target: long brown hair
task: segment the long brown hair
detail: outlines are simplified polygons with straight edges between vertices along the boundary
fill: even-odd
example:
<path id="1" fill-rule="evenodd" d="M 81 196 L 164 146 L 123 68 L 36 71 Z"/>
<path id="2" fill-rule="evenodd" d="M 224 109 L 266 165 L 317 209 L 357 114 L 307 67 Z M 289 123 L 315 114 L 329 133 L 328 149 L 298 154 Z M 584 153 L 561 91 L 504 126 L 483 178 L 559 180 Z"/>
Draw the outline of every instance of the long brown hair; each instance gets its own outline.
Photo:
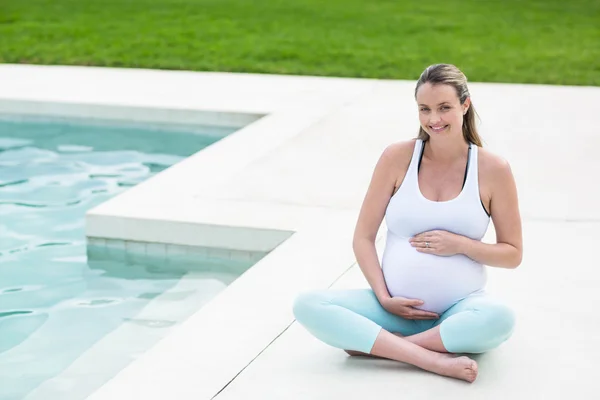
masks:
<path id="1" fill-rule="evenodd" d="M 468 90 L 466 77 L 456 66 L 449 64 L 435 64 L 426 68 L 421 75 L 417 83 L 415 90 L 415 99 L 420 86 L 426 83 L 431 83 L 432 85 L 441 84 L 448 84 L 455 88 L 461 104 L 463 104 L 470 95 Z M 482 141 L 477 130 L 475 120 L 476 112 L 472 102 L 463 118 L 462 130 L 464 139 L 482 148 Z M 430 137 L 420 126 L 417 138 L 425 141 Z"/>

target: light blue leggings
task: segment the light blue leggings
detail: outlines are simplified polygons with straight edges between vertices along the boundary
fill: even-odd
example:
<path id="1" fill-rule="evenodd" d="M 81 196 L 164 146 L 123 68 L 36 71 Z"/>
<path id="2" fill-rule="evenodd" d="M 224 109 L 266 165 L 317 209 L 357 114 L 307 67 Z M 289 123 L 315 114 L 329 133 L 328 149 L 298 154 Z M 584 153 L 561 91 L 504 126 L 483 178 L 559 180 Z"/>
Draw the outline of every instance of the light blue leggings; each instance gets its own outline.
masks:
<path id="1" fill-rule="evenodd" d="M 351 290 L 319 290 L 302 293 L 295 299 L 293 310 L 296 320 L 318 339 L 331 346 L 342 349 L 370 353 L 377 337 L 382 328 L 392 333 L 399 333 L 404 336 L 414 335 L 440 325 L 440 335 L 444 346 L 449 353 L 482 353 L 497 347 L 511 336 L 514 328 L 515 318 L 513 311 L 508 307 L 486 293 L 474 294 L 460 301 L 440 315 L 438 320 L 410 320 L 390 313 L 383 308 L 371 289 L 355 289 Z"/>

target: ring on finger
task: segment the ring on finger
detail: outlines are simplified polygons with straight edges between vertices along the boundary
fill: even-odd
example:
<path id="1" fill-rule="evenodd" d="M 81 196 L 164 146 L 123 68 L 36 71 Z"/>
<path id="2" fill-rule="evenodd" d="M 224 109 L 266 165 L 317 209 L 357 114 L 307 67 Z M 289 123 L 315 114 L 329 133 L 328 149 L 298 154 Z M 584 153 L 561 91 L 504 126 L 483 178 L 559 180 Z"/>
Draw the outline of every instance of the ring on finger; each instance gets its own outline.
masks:
<path id="1" fill-rule="evenodd" d="M 425 242 L 426 248 L 429 248 L 430 246 L 430 242 Z"/>

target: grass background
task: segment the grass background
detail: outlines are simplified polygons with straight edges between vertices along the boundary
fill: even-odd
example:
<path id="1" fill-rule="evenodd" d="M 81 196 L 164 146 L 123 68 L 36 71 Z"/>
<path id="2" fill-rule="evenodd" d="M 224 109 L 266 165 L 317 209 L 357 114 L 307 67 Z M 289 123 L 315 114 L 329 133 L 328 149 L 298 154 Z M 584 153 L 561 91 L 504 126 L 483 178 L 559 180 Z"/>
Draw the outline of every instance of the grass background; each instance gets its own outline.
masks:
<path id="1" fill-rule="evenodd" d="M 61 0 L 0 0 L 0 63 L 50 64 L 150 68 L 401 79 L 416 79 L 427 65 L 440 62 L 454 63 L 462 69 L 471 81 L 541 83 L 577 85 L 600 85 L 600 0 L 435 0 L 423 1 L 380 0 Z"/>

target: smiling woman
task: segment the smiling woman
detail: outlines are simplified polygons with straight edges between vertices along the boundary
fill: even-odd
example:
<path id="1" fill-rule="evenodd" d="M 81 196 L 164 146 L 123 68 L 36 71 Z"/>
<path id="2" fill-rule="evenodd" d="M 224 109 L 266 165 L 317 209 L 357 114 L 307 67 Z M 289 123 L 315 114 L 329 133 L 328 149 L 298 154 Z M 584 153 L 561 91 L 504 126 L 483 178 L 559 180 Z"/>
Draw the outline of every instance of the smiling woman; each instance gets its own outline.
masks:
<path id="1" fill-rule="evenodd" d="M 484 265 L 514 269 L 521 263 L 522 243 L 521 225 L 515 183 L 507 163 L 483 149 L 474 121 L 474 111 L 464 74 L 453 65 L 440 64 L 428 67 L 417 82 L 415 93 L 420 115 L 419 136 L 414 140 L 396 143 L 387 147 L 378 161 L 356 225 L 353 246 L 358 263 L 372 289 L 314 291 L 301 294 L 293 305 L 296 319 L 319 339 L 352 355 L 371 355 L 409 363 L 435 373 L 473 382 L 478 374 L 477 362 L 469 358 L 439 353 L 481 353 L 496 348 L 512 335 L 515 322 L 514 311 L 485 292 L 486 274 Z M 380 267 L 375 247 L 375 237 L 384 217 L 388 228 L 386 245 Z M 495 220 L 497 244 L 485 244 L 480 242 L 488 228 L 490 216 Z"/>
<path id="2" fill-rule="evenodd" d="M 432 76 L 428 82 L 417 86 L 415 94 L 419 103 L 419 117 L 421 125 L 418 136 L 419 139 L 424 140 L 428 139 L 428 133 L 440 133 L 455 126 L 464 127 L 463 132 L 466 140 L 482 147 L 482 142 L 477 132 L 475 121 L 475 109 L 471 102 L 466 85 L 461 85 L 453 79 L 443 85 L 436 84 L 436 81 L 440 81 L 444 78 Z M 430 103 L 438 101 L 437 105 Z M 457 90 L 461 90 L 457 97 Z"/>

